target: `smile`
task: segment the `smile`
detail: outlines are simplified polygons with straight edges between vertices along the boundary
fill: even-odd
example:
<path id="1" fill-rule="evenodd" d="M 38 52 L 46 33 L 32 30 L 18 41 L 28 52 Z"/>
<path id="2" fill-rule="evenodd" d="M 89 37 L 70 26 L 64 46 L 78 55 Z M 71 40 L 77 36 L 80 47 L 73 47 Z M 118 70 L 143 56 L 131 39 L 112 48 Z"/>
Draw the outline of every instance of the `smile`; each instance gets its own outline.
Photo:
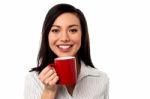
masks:
<path id="1" fill-rule="evenodd" d="M 70 51 L 70 50 L 73 45 L 57 45 L 58 48 L 62 51 Z"/>

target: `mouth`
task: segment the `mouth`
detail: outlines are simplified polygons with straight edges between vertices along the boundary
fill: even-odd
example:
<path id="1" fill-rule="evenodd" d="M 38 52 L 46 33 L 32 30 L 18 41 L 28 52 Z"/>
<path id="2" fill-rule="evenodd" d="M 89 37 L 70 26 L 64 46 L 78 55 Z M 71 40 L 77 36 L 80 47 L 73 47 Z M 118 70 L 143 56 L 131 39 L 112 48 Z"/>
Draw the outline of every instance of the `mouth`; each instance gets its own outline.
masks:
<path id="1" fill-rule="evenodd" d="M 69 44 L 65 45 L 57 45 L 57 46 L 61 51 L 65 52 L 70 51 L 73 45 L 74 44 Z"/>

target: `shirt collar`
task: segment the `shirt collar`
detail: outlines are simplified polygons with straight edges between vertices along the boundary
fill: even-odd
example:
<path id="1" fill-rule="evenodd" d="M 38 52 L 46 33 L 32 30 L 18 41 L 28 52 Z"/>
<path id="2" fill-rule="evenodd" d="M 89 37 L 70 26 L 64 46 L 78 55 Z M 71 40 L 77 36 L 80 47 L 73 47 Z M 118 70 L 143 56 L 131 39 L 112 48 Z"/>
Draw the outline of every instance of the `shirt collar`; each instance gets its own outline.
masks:
<path id="1" fill-rule="evenodd" d="M 79 80 L 80 80 L 85 77 L 90 76 L 100 76 L 100 73 L 98 69 L 90 67 L 91 66 L 85 65 L 85 64 L 82 60 L 81 62 L 81 68 L 80 73 L 78 79 Z"/>

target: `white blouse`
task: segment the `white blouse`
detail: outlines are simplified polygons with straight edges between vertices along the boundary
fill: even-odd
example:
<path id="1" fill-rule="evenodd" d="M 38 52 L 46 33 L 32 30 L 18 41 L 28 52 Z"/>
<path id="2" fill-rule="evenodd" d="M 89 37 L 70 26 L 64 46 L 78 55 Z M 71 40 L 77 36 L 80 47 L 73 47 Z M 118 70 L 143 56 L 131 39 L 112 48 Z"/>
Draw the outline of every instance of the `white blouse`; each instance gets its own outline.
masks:
<path id="1" fill-rule="evenodd" d="M 80 73 L 78 78 L 77 83 L 74 89 L 72 96 L 69 94 L 65 85 L 60 85 L 56 86 L 58 87 L 56 98 L 57 99 L 109 99 L 109 81 L 108 77 L 105 73 L 100 71 L 97 69 L 93 68 L 89 66 L 86 66 L 82 61 L 81 63 L 81 68 Z M 24 95 L 24 99 L 41 99 L 42 92 L 44 88 L 44 87 L 43 83 L 39 80 L 37 72 L 33 71 L 35 72 L 29 72 L 29 73 L 26 77 L 25 82 Z"/>

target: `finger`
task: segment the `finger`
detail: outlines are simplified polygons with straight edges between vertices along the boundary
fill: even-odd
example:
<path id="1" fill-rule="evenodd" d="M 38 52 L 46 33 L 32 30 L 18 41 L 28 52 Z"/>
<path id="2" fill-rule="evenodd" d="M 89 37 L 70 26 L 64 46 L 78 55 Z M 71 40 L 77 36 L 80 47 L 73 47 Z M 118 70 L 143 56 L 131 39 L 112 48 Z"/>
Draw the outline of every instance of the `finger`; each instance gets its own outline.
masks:
<path id="1" fill-rule="evenodd" d="M 55 69 L 55 68 L 52 67 L 52 69 L 55 70 L 53 71 L 57 73 Z"/>
<path id="2" fill-rule="evenodd" d="M 52 67 L 44 76 L 43 74 L 42 81 L 44 81 L 50 77 L 54 72 L 54 69 Z"/>
<path id="3" fill-rule="evenodd" d="M 55 78 L 47 84 L 51 85 L 49 86 L 52 86 L 56 84 L 59 79 L 58 75 L 57 77 L 56 75 Z"/>
<path id="4" fill-rule="evenodd" d="M 48 66 L 46 66 L 39 75 L 39 78 L 42 79 L 45 74 L 52 68 Z"/>
<path id="5" fill-rule="evenodd" d="M 51 81 L 57 76 L 56 72 L 54 73 L 48 78 L 44 81 L 46 84 Z"/>

